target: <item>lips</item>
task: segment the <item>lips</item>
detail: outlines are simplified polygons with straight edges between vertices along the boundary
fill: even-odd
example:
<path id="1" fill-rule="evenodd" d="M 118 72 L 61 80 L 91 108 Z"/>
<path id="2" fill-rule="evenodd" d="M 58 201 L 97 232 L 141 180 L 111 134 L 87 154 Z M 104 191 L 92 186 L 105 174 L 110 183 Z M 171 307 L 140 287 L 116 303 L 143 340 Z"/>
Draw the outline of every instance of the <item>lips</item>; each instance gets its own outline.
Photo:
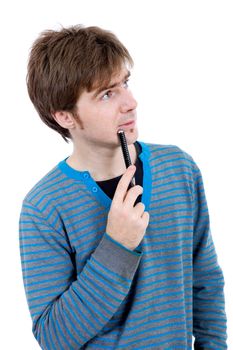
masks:
<path id="1" fill-rule="evenodd" d="M 121 126 L 127 126 L 132 124 L 136 121 L 133 120 L 131 120 L 125 123 L 120 125 Z"/>

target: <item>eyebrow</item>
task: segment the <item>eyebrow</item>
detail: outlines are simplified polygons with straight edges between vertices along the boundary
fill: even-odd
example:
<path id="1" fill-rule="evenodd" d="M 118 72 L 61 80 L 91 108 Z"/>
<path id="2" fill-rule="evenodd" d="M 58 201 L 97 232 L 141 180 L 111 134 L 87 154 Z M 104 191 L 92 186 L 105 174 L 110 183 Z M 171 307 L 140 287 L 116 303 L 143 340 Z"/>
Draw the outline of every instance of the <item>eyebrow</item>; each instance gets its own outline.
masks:
<path id="1" fill-rule="evenodd" d="M 102 92 L 106 90 L 111 89 L 117 86 L 122 82 L 129 78 L 131 74 L 130 71 L 127 71 L 126 75 L 123 78 L 120 82 L 117 82 L 105 87 L 101 87 L 94 93 L 93 98 L 94 99 Z"/>

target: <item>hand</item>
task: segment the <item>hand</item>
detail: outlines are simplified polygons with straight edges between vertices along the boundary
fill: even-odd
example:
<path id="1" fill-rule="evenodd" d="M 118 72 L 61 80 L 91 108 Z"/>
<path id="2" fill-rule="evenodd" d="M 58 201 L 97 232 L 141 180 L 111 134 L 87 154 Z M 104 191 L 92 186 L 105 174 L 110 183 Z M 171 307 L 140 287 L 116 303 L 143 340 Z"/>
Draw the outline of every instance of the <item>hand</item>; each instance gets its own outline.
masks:
<path id="1" fill-rule="evenodd" d="M 114 195 L 108 216 L 106 229 L 106 233 L 111 236 L 114 240 L 125 246 L 127 248 L 133 250 L 137 247 L 143 238 L 147 227 L 149 223 L 149 213 L 145 211 L 145 205 L 141 202 L 137 203 L 135 207 L 134 204 L 138 196 L 143 193 L 143 188 L 139 185 L 132 187 L 128 190 L 128 187 L 136 169 L 135 165 L 131 165 L 126 171 L 119 182 Z"/>

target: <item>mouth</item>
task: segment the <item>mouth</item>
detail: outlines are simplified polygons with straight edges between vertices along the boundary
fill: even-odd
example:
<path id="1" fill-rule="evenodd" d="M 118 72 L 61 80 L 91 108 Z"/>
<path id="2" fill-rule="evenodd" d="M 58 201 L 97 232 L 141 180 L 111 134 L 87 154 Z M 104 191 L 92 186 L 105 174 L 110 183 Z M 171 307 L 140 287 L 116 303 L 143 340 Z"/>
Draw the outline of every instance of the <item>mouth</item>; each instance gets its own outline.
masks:
<path id="1" fill-rule="evenodd" d="M 135 125 L 135 120 L 130 120 L 132 121 L 128 121 L 127 123 L 120 125 L 120 127 L 124 127 L 131 126 L 131 127 Z"/>

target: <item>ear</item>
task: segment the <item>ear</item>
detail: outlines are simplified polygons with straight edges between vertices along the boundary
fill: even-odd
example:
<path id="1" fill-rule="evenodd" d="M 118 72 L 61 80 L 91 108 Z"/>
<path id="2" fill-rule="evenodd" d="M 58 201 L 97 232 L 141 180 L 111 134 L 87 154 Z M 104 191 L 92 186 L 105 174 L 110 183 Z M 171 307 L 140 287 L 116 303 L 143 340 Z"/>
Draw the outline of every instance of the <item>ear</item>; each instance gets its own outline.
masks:
<path id="1" fill-rule="evenodd" d="M 53 116 L 57 123 L 62 127 L 66 129 L 73 129 L 75 127 L 75 123 L 73 115 L 69 112 L 65 111 L 57 111 L 53 113 Z"/>

